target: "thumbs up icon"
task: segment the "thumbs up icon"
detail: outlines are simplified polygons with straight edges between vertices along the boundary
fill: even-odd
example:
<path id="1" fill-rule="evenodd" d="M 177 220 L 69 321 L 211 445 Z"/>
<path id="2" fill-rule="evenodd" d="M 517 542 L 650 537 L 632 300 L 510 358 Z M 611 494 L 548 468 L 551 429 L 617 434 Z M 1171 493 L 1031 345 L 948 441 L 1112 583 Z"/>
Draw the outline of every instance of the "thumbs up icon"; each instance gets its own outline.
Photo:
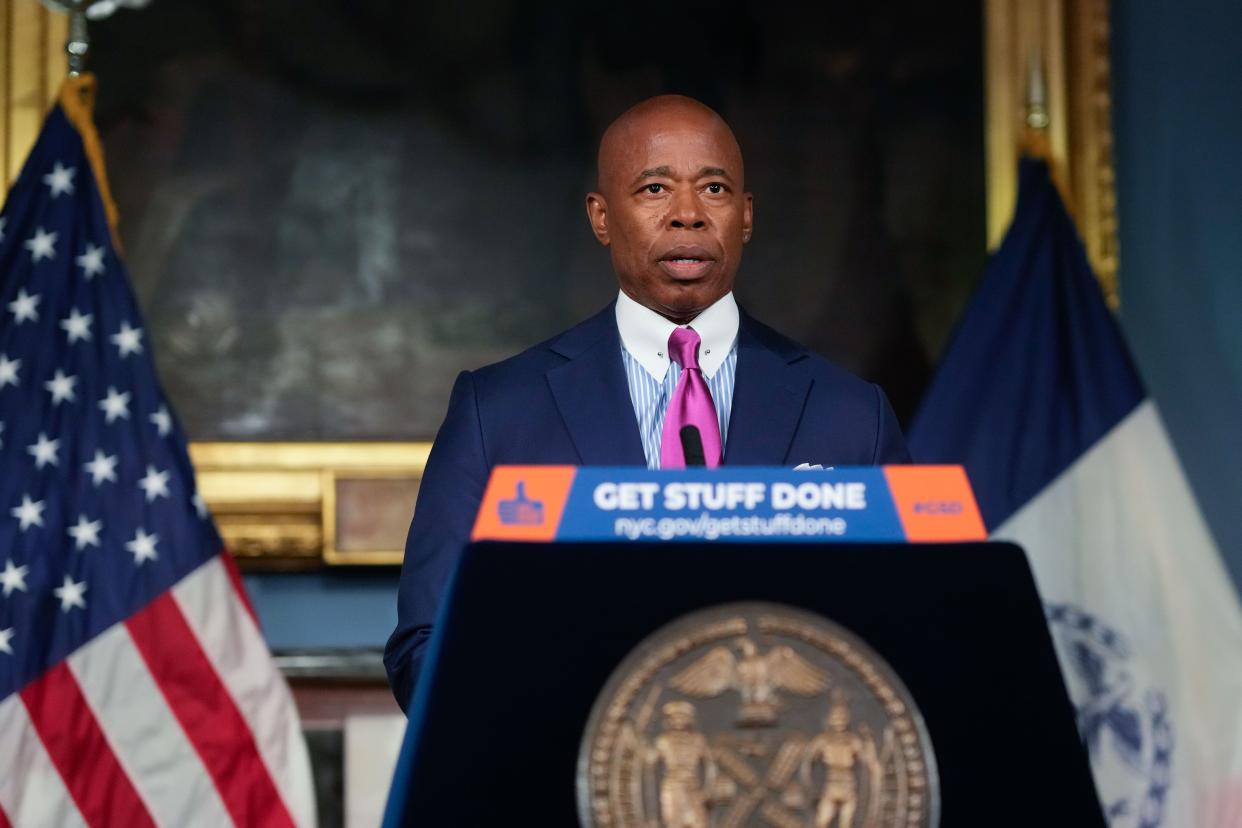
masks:
<path id="1" fill-rule="evenodd" d="M 519 481 L 516 486 L 516 496 L 512 499 L 503 499 L 498 503 L 499 518 L 502 525 L 541 525 L 544 521 L 544 502 L 528 499 L 526 494 L 524 481 Z"/>

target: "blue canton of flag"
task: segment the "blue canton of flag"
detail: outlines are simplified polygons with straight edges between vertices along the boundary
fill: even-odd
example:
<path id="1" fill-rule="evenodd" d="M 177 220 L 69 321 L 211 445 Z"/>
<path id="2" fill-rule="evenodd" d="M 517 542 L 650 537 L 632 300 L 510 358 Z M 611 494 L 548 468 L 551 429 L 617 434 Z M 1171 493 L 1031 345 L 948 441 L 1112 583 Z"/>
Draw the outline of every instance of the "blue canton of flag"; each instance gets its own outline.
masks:
<path id="1" fill-rule="evenodd" d="M 53 110 L 0 215 L 0 409 L 0 591 L 0 685 L 0 698 L 7 697 L 106 628 L 127 617 L 223 548 L 197 492 L 183 436 L 156 378 L 144 325 L 122 262 L 114 248 L 100 192 L 78 132 L 59 107 Z"/>
<path id="2" fill-rule="evenodd" d="M 88 110 L 92 78 L 69 79 L 0 214 L 0 745 L 0 825 L 310 824 L 315 822 L 309 768 L 292 699 L 266 649 L 231 562 L 196 486 L 186 440 L 156 378 L 148 335 L 113 238 L 101 157 Z"/>

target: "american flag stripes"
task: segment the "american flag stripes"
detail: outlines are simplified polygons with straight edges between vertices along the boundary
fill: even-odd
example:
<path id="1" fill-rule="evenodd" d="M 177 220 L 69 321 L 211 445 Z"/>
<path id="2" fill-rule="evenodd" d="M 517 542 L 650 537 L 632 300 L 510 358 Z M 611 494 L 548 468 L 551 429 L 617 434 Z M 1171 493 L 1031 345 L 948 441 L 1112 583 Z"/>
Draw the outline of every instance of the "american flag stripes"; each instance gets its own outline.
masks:
<path id="1" fill-rule="evenodd" d="M 90 77 L 69 79 L 0 215 L 0 826 L 309 825 L 315 821 L 309 762 L 290 692 L 270 658 L 237 574 L 197 490 L 182 431 L 158 384 L 145 328 L 109 226 L 107 188 L 89 112 Z"/>

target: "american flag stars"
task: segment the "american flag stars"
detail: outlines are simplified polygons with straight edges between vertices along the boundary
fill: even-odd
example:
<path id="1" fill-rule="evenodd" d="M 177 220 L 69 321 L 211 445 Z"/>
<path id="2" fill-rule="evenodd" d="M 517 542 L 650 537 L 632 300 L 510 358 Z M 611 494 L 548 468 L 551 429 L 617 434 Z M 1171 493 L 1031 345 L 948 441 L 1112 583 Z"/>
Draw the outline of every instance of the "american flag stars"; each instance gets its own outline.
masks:
<path id="1" fill-rule="evenodd" d="M 121 329 L 115 334 L 111 335 L 110 340 L 118 349 L 120 357 L 124 358 L 131 354 L 137 354 L 142 352 L 141 338 L 143 334 L 142 328 L 132 328 L 128 322 L 122 322 Z"/>
<path id="2" fill-rule="evenodd" d="M 82 223 L 81 212 L 65 212 L 65 203 L 77 200 L 91 179 L 82 177 L 80 163 L 50 159 L 37 177 L 46 208 L 17 218 L 11 211 L 0 217 L 0 239 L 20 251 L 0 278 L 0 439 L 0 539 L 0 589 L 0 653 L 10 654 L 32 631 L 14 614 L 29 586 L 57 598 L 64 612 L 87 609 L 89 584 L 123 575 L 108 568 L 109 550 L 148 572 L 161 558 L 157 546 L 167 521 L 197 516 L 208 540 L 205 555 L 219 550 L 201 498 L 174 470 L 178 444 L 173 417 L 146 362 L 145 333 L 126 280 L 96 282 L 112 270 L 113 255 L 106 222 Z M 50 555 L 52 580 L 32 566 L 31 555 Z M 67 496 L 81 480 L 90 496 Z M 100 289 L 113 298 L 100 304 Z M 118 373 L 117 357 L 129 367 Z M 155 511 L 136 512 L 139 504 Z"/>
<path id="3" fill-rule="evenodd" d="M 73 538 L 76 550 L 81 551 L 90 546 L 98 547 L 100 545 L 99 534 L 102 528 L 102 524 L 100 520 L 89 521 L 85 515 L 80 515 L 77 524 L 67 529 L 67 534 Z"/>
<path id="4" fill-rule="evenodd" d="M 84 596 L 88 586 L 85 581 L 75 582 L 70 575 L 66 574 L 61 586 L 53 590 L 53 594 L 61 601 L 61 612 L 66 612 L 75 607 L 85 609 L 86 605 Z"/>
<path id="5" fill-rule="evenodd" d="M 91 477 L 93 486 L 98 487 L 104 482 L 117 482 L 116 467 L 118 460 L 118 455 L 107 455 L 102 451 L 96 450 L 93 460 L 83 465 Z"/>
<path id="6" fill-rule="evenodd" d="M 109 425 L 119 418 L 128 419 L 130 415 L 128 408 L 129 401 L 131 396 L 130 392 L 119 392 L 113 387 L 109 386 L 107 396 L 98 403 L 99 408 L 104 411 L 106 421 Z"/>
<path id="7" fill-rule="evenodd" d="M 55 243 L 58 237 L 57 232 L 47 232 L 40 226 L 34 235 L 25 242 L 25 248 L 31 252 L 32 262 L 37 263 L 44 259 L 55 259 Z"/>
<path id="8" fill-rule="evenodd" d="M 41 431 L 36 442 L 27 447 L 28 453 L 32 455 L 37 469 L 41 469 L 50 464 L 54 466 L 59 465 L 58 455 L 59 439 L 50 439 Z"/>
<path id="9" fill-rule="evenodd" d="M 51 395 L 53 407 L 64 401 L 76 402 L 75 387 L 78 377 L 65 375 L 62 370 L 57 369 L 52 380 L 45 382 L 44 386 Z"/>
<path id="10" fill-rule="evenodd" d="M 148 503 L 152 502 L 159 497 L 169 497 L 168 481 L 169 477 L 169 471 L 157 471 L 154 466 L 148 465 L 146 475 L 140 480 L 138 485 L 144 492 Z"/>
<path id="11" fill-rule="evenodd" d="M 80 340 L 89 341 L 91 337 L 90 326 L 94 315 L 88 314 L 82 314 L 75 306 L 69 316 L 60 321 L 60 326 L 66 333 L 70 345 Z"/>
<path id="12" fill-rule="evenodd" d="M 76 173 L 76 168 L 64 166 L 61 162 L 56 161 L 52 171 L 42 177 L 43 182 L 49 187 L 50 197 L 54 199 L 60 195 L 65 194 L 72 195 L 74 191 L 73 178 Z"/>
<path id="13" fill-rule="evenodd" d="M 43 511 L 45 507 L 45 501 L 34 501 L 27 495 L 23 495 L 22 503 L 11 510 L 11 514 L 18 519 L 20 531 L 24 532 L 33 526 L 43 527 Z"/>
<path id="14" fill-rule="evenodd" d="M 29 572 L 29 567 L 25 565 L 16 565 L 11 558 L 6 561 L 5 569 L 0 574 L 0 590 L 6 599 L 15 591 L 27 591 L 26 578 Z"/>
<path id="15" fill-rule="evenodd" d="M 104 258 L 105 248 L 88 243 L 84 252 L 75 258 L 76 265 L 81 268 L 86 279 L 90 281 L 95 275 L 99 275 L 105 272 Z"/>
<path id="16" fill-rule="evenodd" d="M 153 560 L 158 557 L 156 546 L 159 536 L 155 534 L 148 535 L 143 529 L 139 528 L 136 533 L 135 538 L 124 545 L 134 555 L 134 565 L 141 565 L 144 561 Z"/>
<path id="17" fill-rule="evenodd" d="M 18 370 L 20 369 L 21 363 L 21 359 L 9 359 L 5 354 L 0 354 L 0 389 L 2 389 L 7 385 L 18 386 L 19 382 Z"/>
<path id="18" fill-rule="evenodd" d="M 165 438 L 171 432 L 172 424 L 171 415 L 166 406 L 161 406 L 157 411 L 148 417 L 149 421 L 155 425 L 160 436 Z"/>
<path id="19" fill-rule="evenodd" d="M 15 299 L 8 304 L 8 308 L 14 317 L 14 323 L 19 325 L 26 321 L 37 321 L 39 317 L 37 307 L 42 298 L 37 294 L 31 295 L 22 287 Z"/>

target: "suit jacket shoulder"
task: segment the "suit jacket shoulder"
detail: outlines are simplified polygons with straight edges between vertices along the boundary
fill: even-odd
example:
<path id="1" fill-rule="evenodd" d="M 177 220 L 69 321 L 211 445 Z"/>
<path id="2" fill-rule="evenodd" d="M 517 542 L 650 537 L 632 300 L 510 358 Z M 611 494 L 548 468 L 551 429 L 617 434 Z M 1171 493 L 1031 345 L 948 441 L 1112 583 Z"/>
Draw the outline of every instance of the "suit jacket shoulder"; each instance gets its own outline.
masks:
<path id="1" fill-rule="evenodd" d="M 541 377 L 548 371 L 579 355 L 602 340 L 611 340 L 619 350 L 620 340 L 616 329 L 614 305 L 611 303 L 600 311 L 577 325 L 503 360 L 476 369 L 472 372 L 477 388 L 492 394 L 502 394 L 512 391 L 530 393 L 529 382 Z"/>
<path id="2" fill-rule="evenodd" d="M 790 364 L 801 366 L 802 370 L 808 371 L 817 381 L 827 384 L 835 391 L 863 402 L 870 402 L 874 394 L 874 386 L 774 329 L 743 311 L 742 323 L 757 343 L 786 358 Z"/>
<path id="3" fill-rule="evenodd" d="M 613 304 L 608 305 L 589 319 L 510 358 L 471 372 L 485 456 L 489 465 L 508 463 L 554 463 L 600 465 L 644 465 L 641 445 L 625 375 Z"/>
<path id="4" fill-rule="evenodd" d="M 726 457 L 728 463 L 773 463 L 779 455 L 783 464 L 862 465 L 908 462 L 909 458 L 896 418 L 882 390 L 836 365 L 744 312 L 739 333 L 738 377 L 734 395 L 734 422 L 731 426 Z M 793 436 L 788 443 L 778 444 L 781 433 Z"/>

